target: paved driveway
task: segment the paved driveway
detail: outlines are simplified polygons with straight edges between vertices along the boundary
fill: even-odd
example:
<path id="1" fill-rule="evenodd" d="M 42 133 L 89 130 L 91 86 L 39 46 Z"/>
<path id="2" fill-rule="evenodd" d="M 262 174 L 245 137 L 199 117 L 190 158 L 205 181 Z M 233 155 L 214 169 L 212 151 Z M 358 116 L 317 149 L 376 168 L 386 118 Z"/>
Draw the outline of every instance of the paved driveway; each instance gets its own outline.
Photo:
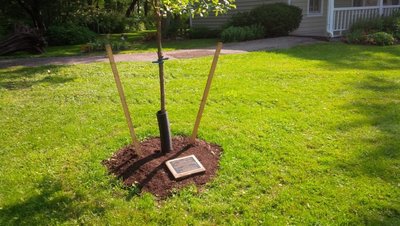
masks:
<path id="1" fill-rule="evenodd" d="M 317 43 L 322 41 L 312 38 L 306 37 L 302 37 L 286 36 L 288 37 L 283 37 L 263 39 L 243 42 L 229 43 L 223 46 L 222 54 L 233 54 L 244 53 L 254 51 L 258 51 L 280 49 L 289 48 L 294 46 Z M 54 57 L 32 58 L 26 58 L 8 59 L 0 60 L 0 68 L 5 68 L 15 66 L 26 66 L 31 67 L 35 66 L 50 65 L 81 64 L 96 62 L 108 62 L 108 58 L 105 56 L 73 56 L 69 57 Z M 214 54 L 214 47 L 210 47 L 208 48 L 194 49 L 170 51 L 164 53 L 165 57 L 172 59 L 180 59 L 200 57 L 212 55 Z M 142 61 L 147 62 L 154 61 L 157 57 L 155 53 L 136 53 L 134 54 L 115 54 L 114 57 L 116 62 Z"/>

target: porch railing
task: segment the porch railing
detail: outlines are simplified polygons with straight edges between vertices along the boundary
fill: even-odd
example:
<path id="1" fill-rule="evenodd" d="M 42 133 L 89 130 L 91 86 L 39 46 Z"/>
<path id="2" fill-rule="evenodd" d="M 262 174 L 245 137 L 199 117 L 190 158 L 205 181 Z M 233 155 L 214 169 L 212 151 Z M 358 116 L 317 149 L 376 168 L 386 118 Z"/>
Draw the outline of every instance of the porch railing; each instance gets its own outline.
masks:
<path id="1" fill-rule="evenodd" d="M 333 36 L 341 36 L 344 31 L 348 30 L 353 23 L 357 21 L 362 20 L 379 17 L 380 16 L 389 16 L 395 11 L 400 9 L 400 5 L 391 5 L 389 6 L 383 6 L 361 7 L 350 7 L 334 8 L 332 13 L 330 26 L 331 32 Z"/>

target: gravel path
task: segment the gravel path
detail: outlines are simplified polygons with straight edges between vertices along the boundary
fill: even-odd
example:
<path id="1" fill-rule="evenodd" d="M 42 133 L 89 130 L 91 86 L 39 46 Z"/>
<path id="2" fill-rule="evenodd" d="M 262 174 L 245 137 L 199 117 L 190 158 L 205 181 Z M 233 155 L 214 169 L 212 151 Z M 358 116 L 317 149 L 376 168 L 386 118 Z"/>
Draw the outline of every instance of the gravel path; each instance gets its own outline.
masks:
<path id="1" fill-rule="evenodd" d="M 294 46 L 317 43 L 322 41 L 313 38 L 288 36 L 286 37 L 270 38 L 250 41 L 224 44 L 221 54 L 233 54 L 244 53 L 254 51 L 281 49 L 289 48 Z M 108 57 L 104 56 L 82 56 L 60 57 L 27 58 L 8 59 L 0 60 L 0 68 L 6 68 L 16 66 L 25 66 L 30 67 L 46 65 L 82 64 L 97 62 L 108 62 Z M 170 59 L 180 59 L 193 58 L 214 55 L 214 47 L 210 47 L 209 48 L 195 49 L 170 51 L 163 54 Z M 135 61 L 150 62 L 156 60 L 156 53 L 136 53 L 134 54 L 115 54 L 114 57 L 116 62 L 126 62 Z"/>

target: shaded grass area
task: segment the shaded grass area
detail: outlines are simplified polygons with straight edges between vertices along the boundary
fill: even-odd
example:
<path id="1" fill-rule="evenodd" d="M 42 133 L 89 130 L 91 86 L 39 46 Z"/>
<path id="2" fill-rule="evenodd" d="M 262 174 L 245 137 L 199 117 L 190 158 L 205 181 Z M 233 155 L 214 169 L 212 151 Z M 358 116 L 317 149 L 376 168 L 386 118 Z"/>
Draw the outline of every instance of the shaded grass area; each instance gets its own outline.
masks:
<path id="1" fill-rule="evenodd" d="M 221 145 L 224 150 L 218 176 L 200 192 L 193 186 L 177 192 L 165 201 L 159 202 L 150 194 L 135 195 L 136 188 L 124 188 L 119 181 L 108 175 L 100 162 L 130 141 L 109 65 L 104 63 L 63 67 L 55 66 L 32 68 L 18 67 L 0 71 L 0 171 L 0 225 L 66 224 L 204 224 L 208 225 L 233 224 L 321 224 L 325 225 L 344 224 L 399 225 L 400 221 L 400 65 L 400 47 L 379 47 L 351 46 L 338 43 L 306 46 L 272 52 L 258 52 L 240 55 L 225 55 L 221 56 L 199 133 L 200 138 Z M 194 59 L 170 61 L 166 63 L 167 81 L 167 106 L 173 134 L 190 135 L 211 61 L 210 57 Z M 155 114 L 158 109 L 158 78 L 156 66 L 149 63 L 119 63 L 119 68 L 133 119 L 141 140 L 158 134 Z"/>
<path id="2" fill-rule="evenodd" d="M 33 55 L 29 53 L 23 52 L 18 52 L 11 55 L 4 56 L 0 56 L 0 60 L 3 59 L 18 58 L 22 58 L 49 57 L 74 56 L 78 55 L 83 56 L 104 55 L 106 51 L 102 51 L 87 53 L 81 53 L 81 44 L 76 45 L 56 46 L 50 46 L 45 49 L 46 53 L 39 55 Z M 142 39 L 146 36 L 146 34 L 152 33 L 155 31 L 141 31 L 133 33 L 123 33 L 130 48 L 125 50 L 120 51 L 119 53 L 132 53 L 153 52 L 157 52 L 156 41 L 146 41 Z M 199 48 L 212 46 L 216 43 L 216 39 L 185 39 L 183 40 L 164 40 L 163 43 L 164 51 L 170 51 L 182 49 L 186 49 Z M 103 40 L 109 38 L 110 41 L 121 41 L 121 34 L 112 34 L 108 36 L 106 35 L 99 35 L 96 40 Z"/>

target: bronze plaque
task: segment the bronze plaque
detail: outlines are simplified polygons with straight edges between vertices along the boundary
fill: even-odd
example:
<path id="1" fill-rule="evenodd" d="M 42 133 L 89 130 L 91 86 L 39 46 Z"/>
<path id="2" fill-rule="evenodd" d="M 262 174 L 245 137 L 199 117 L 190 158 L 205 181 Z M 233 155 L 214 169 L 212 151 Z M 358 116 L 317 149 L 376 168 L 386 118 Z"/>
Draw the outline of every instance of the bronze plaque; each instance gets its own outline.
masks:
<path id="1" fill-rule="evenodd" d="M 184 157 L 170 160 L 166 162 L 166 164 L 169 169 L 176 179 L 177 178 L 178 178 L 186 176 L 205 171 L 205 169 L 202 165 L 194 155 Z"/>

